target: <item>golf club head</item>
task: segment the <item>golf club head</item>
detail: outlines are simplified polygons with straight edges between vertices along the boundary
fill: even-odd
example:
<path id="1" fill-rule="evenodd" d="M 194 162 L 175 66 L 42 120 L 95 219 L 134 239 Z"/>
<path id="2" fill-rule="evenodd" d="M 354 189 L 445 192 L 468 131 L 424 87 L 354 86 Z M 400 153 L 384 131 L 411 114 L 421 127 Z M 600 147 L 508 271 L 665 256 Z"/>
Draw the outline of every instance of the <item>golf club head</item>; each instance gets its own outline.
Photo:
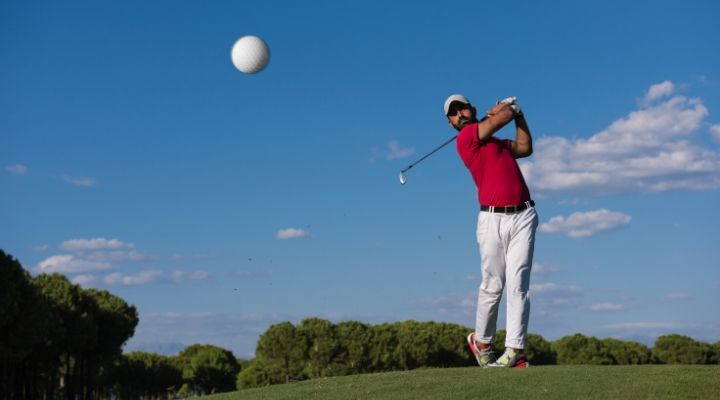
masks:
<path id="1" fill-rule="evenodd" d="M 402 185 L 406 185 L 404 184 L 408 181 L 407 180 L 403 172 L 400 172 L 399 176 L 399 180 L 401 184 Z"/>

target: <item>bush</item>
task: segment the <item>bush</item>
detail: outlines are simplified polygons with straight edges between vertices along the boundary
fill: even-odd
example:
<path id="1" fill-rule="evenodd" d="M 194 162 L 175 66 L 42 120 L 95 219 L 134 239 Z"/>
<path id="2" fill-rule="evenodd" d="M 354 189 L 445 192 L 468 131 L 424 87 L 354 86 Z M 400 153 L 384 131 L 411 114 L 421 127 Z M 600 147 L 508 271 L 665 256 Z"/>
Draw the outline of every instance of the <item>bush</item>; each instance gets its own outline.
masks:
<path id="1" fill-rule="evenodd" d="M 551 342 L 546 341 L 542 336 L 535 334 L 528 334 L 526 342 L 526 354 L 531 365 L 551 365 L 557 363 L 557 356 L 555 352 L 552 348 Z"/>
<path id="2" fill-rule="evenodd" d="M 256 348 L 256 353 L 257 361 L 261 362 L 263 369 L 263 373 L 275 373 L 278 375 L 272 377 L 271 381 L 288 382 L 295 380 L 304 379 L 305 357 L 308 347 L 308 343 L 305 335 L 300 335 L 296 327 L 291 322 L 283 322 L 269 327 L 259 338 Z"/>
<path id="3" fill-rule="evenodd" d="M 225 392 L 234 390 L 236 378 L 239 370 L 237 361 L 231 352 L 216 346 L 195 344 L 187 347 L 177 356 L 182 360 L 183 368 L 183 379 L 190 385 L 190 389 L 197 392 L 205 394 Z"/>
<path id="4" fill-rule="evenodd" d="M 336 368 L 341 375 L 345 375 L 361 373 L 369 371 L 370 367 L 370 347 L 372 340 L 373 331 L 369 326 L 363 323 L 355 321 L 349 321 L 336 324 L 336 329 L 340 346 L 336 361 L 345 368 Z"/>
<path id="5" fill-rule="evenodd" d="M 602 339 L 603 346 L 607 349 L 614 360 L 614 364 L 623 365 L 627 365 L 650 364 L 655 363 L 655 358 L 653 357 L 652 352 L 648 347 L 640 343 L 631 341 L 623 341 L 610 338 Z"/>
<path id="6" fill-rule="evenodd" d="M 586 337 L 579 333 L 573 335 L 564 337 L 553 343 L 552 348 L 557 353 L 557 360 L 558 364 L 576 364 L 599 365 L 610 365 L 614 364 L 614 360 L 609 350 L 605 347 L 601 341 L 594 337 Z"/>
<path id="7" fill-rule="evenodd" d="M 236 380 L 236 388 L 239 390 L 249 388 L 253 388 L 267 386 L 280 383 L 285 383 L 285 380 L 280 380 L 284 373 L 279 369 L 256 360 L 253 360 L 246 364 L 238 374 Z"/>
<path id="8" fill-rule="evenodd" d="M 696 341 L 689 337 L 675 334 L 660 336 L 656 341 L 652 353 L 658 358 L 660 362 L 668 364 L 712 364 L 717 363 L 717 358 L 712 346 L 706 343 Z"/>

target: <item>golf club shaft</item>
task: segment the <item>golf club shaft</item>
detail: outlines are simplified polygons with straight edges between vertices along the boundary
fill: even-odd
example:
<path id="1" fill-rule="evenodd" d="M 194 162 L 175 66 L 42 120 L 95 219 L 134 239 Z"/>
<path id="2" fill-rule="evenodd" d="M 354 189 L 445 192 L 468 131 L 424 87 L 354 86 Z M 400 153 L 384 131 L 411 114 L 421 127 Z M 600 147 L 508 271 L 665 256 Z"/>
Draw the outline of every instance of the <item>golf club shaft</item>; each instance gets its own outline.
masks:
<path id="1" fill-rule="evenodd" d="M 442 148 L 457 138 L 457 135 L 455 135 L 439 146 L 418 160 L 413 163 L 403 170 L 402 169 L 401 173 L 405 173 L 406 172 L 414 166 L 422 161 Z M 479 121 L 481 122 L 488 118 L 489 117 L 485 116 Z"/>
<path id="2" fill-rule="evenodd" d="M 456 139 L 458 135 L 455 135 L 427 154 L 408 166 L 400 172 L 400 183 L 404 185 L 407 181 L 404 174 L 406 172 L 412 168 L 417 164 L 421 162 L 448 144 Z M 497 104 L 502 103 L 507 104 L 511 104 L 515 102 L 515 97 L 511 97 L 497 102 Z M 481 122 L 487 119 L 490 115 L 486 115 L 479 121 Z"/>
<path id="3" fill-rule="evenodd" d="M 457 138 L 457 135 L 455 135 L 439 146 L 424 156 L 413 163 L 403 170 L 402 169 L 401 173 L 405 173 L 406 172 L 414 166 L 430 156 Z"/>

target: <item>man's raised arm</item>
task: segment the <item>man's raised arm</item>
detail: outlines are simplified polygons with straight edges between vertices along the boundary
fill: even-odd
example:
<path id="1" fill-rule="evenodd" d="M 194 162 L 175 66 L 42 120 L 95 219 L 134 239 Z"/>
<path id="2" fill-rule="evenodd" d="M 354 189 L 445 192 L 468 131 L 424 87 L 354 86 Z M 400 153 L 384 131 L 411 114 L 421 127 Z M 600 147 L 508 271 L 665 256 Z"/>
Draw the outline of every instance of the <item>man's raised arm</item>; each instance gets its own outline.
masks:
<path id="1" fill-rule="evenodd" d="M 516 159 L 530 156 L 533 152 L 532 139 L 527 123 L 523 114 L 518 108 L 519 111 L 515 117 L 516 133 L 516 137 L 511 146 L 511 152 Z"/>

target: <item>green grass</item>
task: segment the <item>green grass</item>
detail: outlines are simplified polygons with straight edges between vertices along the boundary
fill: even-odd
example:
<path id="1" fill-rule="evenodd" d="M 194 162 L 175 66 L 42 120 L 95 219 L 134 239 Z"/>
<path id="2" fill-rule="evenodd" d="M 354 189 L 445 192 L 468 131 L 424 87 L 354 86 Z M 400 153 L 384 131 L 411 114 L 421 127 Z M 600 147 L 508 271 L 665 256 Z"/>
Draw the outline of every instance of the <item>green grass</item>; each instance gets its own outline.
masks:
<path id="1" fill-rule="evenodd" d="M 232 400 L 327 399 L 505 399 L 680 399 L 711 399 L 720 397 L 720 366 L 658 365 L 632 366 L 565 366 L 537 366 L 522 370 L 511 369 L 507 370 L 471 368 L 425 369 L 410 371 L 372 374 L 327 378 L 247 390 L 204 397 L 209 400 Z"/>

